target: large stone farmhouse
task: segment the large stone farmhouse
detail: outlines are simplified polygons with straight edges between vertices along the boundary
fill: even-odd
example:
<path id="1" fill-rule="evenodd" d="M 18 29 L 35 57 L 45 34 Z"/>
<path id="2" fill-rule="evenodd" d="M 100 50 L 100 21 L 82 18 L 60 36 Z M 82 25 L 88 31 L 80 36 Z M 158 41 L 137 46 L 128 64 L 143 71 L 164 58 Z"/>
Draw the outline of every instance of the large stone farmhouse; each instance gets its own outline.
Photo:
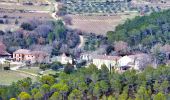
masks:
<path id="1" fill-rule="evenodd" d="M 16 51 L 13 53 L 13 59 L 16 61 L 21 62 L 30 61 L 32 63 L 37 63 L 35 62 L 40 63 L 48 63 L 50 58 L 49 59 L 49 54 L 45 52 L 41 51 L 33 51 L 25 49 L 20 49 Z"/>
<path id="2" fill-rule="evenodd" d="M 117 65 L 117 61 L 121 58 L 117 56 L 111 56 L 101 55 L 97 55 L 93 57 L 93 59 L 92 63 L 98 67 L 96 68 L 99 68 L 100 70 L 101 66 L 101 65 L 105 64 L 109 70 L 110 70 L 116 66 Z"/>
<path id="3" fill-rule="evenodd" d="M 83 53 L 80 57 L 80 59 L 87 61 L 87 63 L 92 63 L 97 66 L 98 69 L 101 69 L 101 65 L 105 64 L 109 70 L 112 70 L 113 69 L 117 71 L 122 72 L 126 70 L 130 70 L 133 69 L 138 70 L 142 70 L 146 67 L 152 64 L 152 63 L 151 59 L 152 60 L 151 56 L 147 55 L 149 54 L 141 53 L 131 55 L 123 56 L 124 57 L 120 56 L 116 56 L 100 55 L 96 55 Z"/>

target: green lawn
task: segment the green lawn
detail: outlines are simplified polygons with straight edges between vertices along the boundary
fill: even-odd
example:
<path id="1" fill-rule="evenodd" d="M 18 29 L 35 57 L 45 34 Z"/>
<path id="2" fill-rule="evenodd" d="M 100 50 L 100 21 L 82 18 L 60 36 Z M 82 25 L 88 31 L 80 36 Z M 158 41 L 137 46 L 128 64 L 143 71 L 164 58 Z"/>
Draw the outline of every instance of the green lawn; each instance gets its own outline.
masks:
<path id="1" fill-rule="evenodd" d="M 32 67 L 30 68 L 25 68 L 19 69 L 19 70 L 30 73 L 35 74 L 37 74 L 42 70 L 37 67 Z"/>
<path id="2" fill-rule="evenodd" d="M 42 70 L 38 68 L 40 67 L 32 67 L 30 68 L 23 68 L 18 70 L 22 71 L 34 74 L 39 74 Z M 45 70 L 43 73 L 43 75 L 49 75 L 50 74 L 55 75 L 57 71 L 51 70 Z"/>
<path id="3" fill-rule="evenodd" d="M 36 77 L 26 74 L 18 72 L 12 71 L 0 71 L 0 77 L 1 75 L 0 80 L 0 85 L 9 85 L 13 82 L 17 82 L 19 80 L 29 77 L 34 81 L 36 80 Z"/>
<path id="4" fill-rule="evenodd" d="M 54 75 L 58 72 L 57 71 L 51 70 L 47 70 L 42 74 L 47 75 L 51 74 Z"/>

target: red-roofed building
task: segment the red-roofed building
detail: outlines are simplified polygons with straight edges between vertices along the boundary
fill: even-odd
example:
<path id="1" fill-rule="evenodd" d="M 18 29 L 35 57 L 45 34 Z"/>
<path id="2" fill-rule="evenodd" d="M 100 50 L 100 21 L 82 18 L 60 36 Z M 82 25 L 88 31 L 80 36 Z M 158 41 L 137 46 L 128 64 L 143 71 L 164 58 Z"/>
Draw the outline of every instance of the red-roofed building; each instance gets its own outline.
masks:
<path id="1" fill-rule="evenodd" d="M 13 57 L 15 61 L 30 61 L 32 63 L 37 63 L 35 62 L 42 63 L 48 63 L 49 61 L 49 54 L 45 52 L 41 51 L 33 51 L 25 49 L 20 49 L 18 50 L 13 53 Z"/>

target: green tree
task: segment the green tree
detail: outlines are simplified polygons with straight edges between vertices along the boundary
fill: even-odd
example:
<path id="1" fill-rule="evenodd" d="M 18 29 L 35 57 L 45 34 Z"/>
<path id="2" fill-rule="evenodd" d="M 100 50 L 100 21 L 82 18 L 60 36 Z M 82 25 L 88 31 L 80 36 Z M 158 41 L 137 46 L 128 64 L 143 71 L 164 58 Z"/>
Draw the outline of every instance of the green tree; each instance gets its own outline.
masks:
<path id="1" fill-rule="evenodd" d="M 68 99 L 69 100 L 81 100 L 82 94 L 80 90 L 76 89 L 72 90 L 72 91 L 69 96 Z"/>
<path id="2" fill-rule="evenodd" d="M 102 64 L 101 67 L 101 71 L 107 73 L 109 73 L 109 71 L 108 67 L 104 64 Z"/>
<path id="3" fill-rule="evenodd" d="M 98 100 L 101 94 L 101 89 L 100 84 L 101 83 L 97 82 L 94 87 L 93 89 L 93 93 L 97 98 Z"/>
<path id="4" fill-rule="evenodd" d="M 158 93 L 160 88 L 159 89 L 160 85 L 157 80 L 156 80 L 153 86 L 153 90 L 154 89 L 156 93 Z"/>
<path id="5" fill-rule="evenodd" d="M 40 82 L 43 84 L 53 85 L 55 81 L 55 78 L 53 76 L 45 75 L 46 76 L 42 76 L 40 79 Z"/>
<path id="6" fill-rule="evenodd" d="M 102 100 L 107 100 L 107 99 L 106 95 L 103 95 L 102 98 Z"/>
<path id="7" fill-rule="evenodd" d="M 50 100 L 59 100 L 60 98 L 60 96 L 58 92 L 54 92 L 50 98 Z"/>
<path id="8" fill-rule="evenodd" d="M 118 100 L 127 100 L 128 99 L 128 95 L 127 91 L 123 91 L 123 93 L 119 95 Z"/>
<path id="9" fill-rule="evenodd" d="M 43 84 L 40 88 L 40 90 L 43 95 L 47 94 L 50 90 L 50 86 L 47 84 Z"/>
<path id="10" fill-rule="evenodd" d="M 97 73 L 98 71 L 98 69 L 96 65 L 92 64 L 90 64 L 87 69 L 88 69 L 89 73 Z"/>
<path id="11" fill-rule="evenodd" d="M 27 93 L 25 92 L 21 92 L 18 97 L 19 97 L 20 100 L 31 100 L 31 96 Z"/>
<path id="12" fill-rule="evenodd" d="M 48 42 L 51 44 L 54 39 L 54 37 L 55 37 L 53 32 L 50 32 L 48 35 Z"/>
<path id="13" fill-rule="evenodd" d="M 12 98 L 9 100 L 18 100 L 16 98 Z"/>
<path id="14" fill-rule="evenodd" d="M 25 92 L 29 91 L 29 89 L 32 83 L 32 79 L 30 78 L 26 78 L 22 80 L 19 80 L 17 83 L 18 87 L 22 90 L 20 91 L 25 91 Z"/>
<path id="15" fill-rule="evenodd" d="M 34 100 L 42 100 L 43 96 L 40 92 L 38 92 L 33 96 Z"/>
<path id="16" fill-rule="evenodd" d="M 166 94 L 168 93 L 169 82 L 166 80 L 164 80 L 161 84 L 161 86 L 159 87 L 162 92 Z"/>
<path id="17" fill-rule="evenodd" d="M 38 92 L 40 91 L 36 88 L 33 88 L 31 91 L 32 96 L 33 96 Z"/>
<path id="18" fill-rule="evenodd" d="M 78 88 L 81 92 L 83 95 L 84 96 L 85 91 L 88 90 L 88 85 L 83 81 L 82 81 L 78 83 Z"/>
<path id="19" fill-rule="evenodd" d="M 122 83 L 119 77 L 117 76 L 116 75 L 114 80 L 113 77 L 110 82 L 111 83 L 111 87 L 115 94 L 116 93 L 118 96 L 120 92 L 121 92 L 122 88 Z"/>
<path id="20" fill-rule="evenodd" d="M 111 94 L 108 98 L 108 100 L 115 100 L 117 99 L 113 96 Z"/>
<path id="21" fill-rule="evenodd" d="M 108 92 L 109 86 L 107 82 L 106 84 L 106 82 L 102 80 L 101 82 L 100 80 L 100 86 L 103 93 L 106 94 L 107 90 Z"/>
<path id="22" fill-rule="evenodd" d="M 166 100 L 166 96 L 162 93 L 160 92 L 154 96 L 153 100 Z"/>
<path id="23" fill-rule="evenodd" d="M 136 97 L 136 99 L 134 100 L 150 100 L 150 96 L 148 92 L 145 87 L 141 86 L 140 87 L 137 92 Z"/>

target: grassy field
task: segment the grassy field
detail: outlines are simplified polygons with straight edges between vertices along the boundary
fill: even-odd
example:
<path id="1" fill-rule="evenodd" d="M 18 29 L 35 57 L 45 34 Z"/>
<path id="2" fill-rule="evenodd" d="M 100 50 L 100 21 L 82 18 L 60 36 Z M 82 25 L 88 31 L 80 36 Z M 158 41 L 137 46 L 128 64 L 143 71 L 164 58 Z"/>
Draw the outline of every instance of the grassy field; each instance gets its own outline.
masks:
<path id="1" fill-rule="evenodd" d="M 20 70 L 26 72 L 28 72 L 34 74 L 38 74 L 41 70 L 37 67 L 33 67 L 29 68 L 23 68 L 18 70 Z"/>
<path id="2" fill-rule="evenodd" d="M 31 6 L 25 5 L 14 3 L 5 3 L 0 1 L 0 19 L 4 20 L 8 20 L 8 24 L 0 24 L 0 30 L 4 30 L 8 28 L 9 29 L 15 30 L 19 28 L 19 25 L 23 22 L 28 21 L 32 19 L 38 19 L 43 21 L 46 20 L 51 20 L 53 19 L 50 14 L 52 11 L 52 9 L 54 9 L 52 5 L 46 6 L 35 5 Z M 19 24 L 17 25 L 15 25 L 15 21 L 18 20 Z M 7 16 L 7 18 L 4 18 L 4 16 Z"/>
<path id="3" fill-rule="evenodd" d="M 18 29 L 19 27 L 19 26 L 7 24 L 0 24 L 0 30 L 6 31 L 4 30 L 9 29 L 12 31 L 14 31 Z"/>
<path id="4" fill-rule="evenodd" d="M 30 68 L 23 68 L 18 70 L 22 71 L 34 74 L 39 74 L 42 70 L 38 68 L 40 67 L 32 67 Z M 53 75 L 57 72 L 53 70 L 45 70 L 43 73 L 43 75 L 47 75 L 52 74 L 53 74 Z"/>
<path id="5" fill-rule="evenodd" d="M 116 26 L 122 23 L 128 18 L 133 18 L 139 14 L 135 13 L 132 13 L 130 14 L 120 14 L 113 16 L 91 16 L 75 15 L 68 15 L 71 17 L 72 21 L 72 25 L 68 25 L 68 27 L 75 29 L 78 29 L 85 32 L 91 33 L 91 32 L 93 33 L 105 35 L 107 31 L 109 31 L 114 30 Z"/>
<path id="6" fill-rule="evenodd" d="M 9 85 L 13 82 L 17 82 L 19 80 L 29 77 L 34 81 L 36 80 L 36 77 L 26 74 L 13 71 L 0 71 L 0 77 L 1 75 L 0 80 L 0 85 Z"/>
<path id="7" fill-rule="evenodd" d="M 50 0 L 4 0 L 0 0 L 0 2 L 6 2 L 10 3 L 8 2 L 13 3 L 18 3 L 18 1 L 20 2 L 19 3 L 31 2 L 34 3 L 46 3 Z"/>
<path id="8" fill-rule="evenodd" d="M 18 5 L 13 3 L 9 4 L 6 4 L 0 3 L 0 8 L 3 9 L 8 9 L 21 10 L 32 10 L 37 11 L 35 10 L 40 11 L 51 11 L 52 10 L 52 6 L 51 5 L 47 6 L 36 6 L 22 5 Z"/>

